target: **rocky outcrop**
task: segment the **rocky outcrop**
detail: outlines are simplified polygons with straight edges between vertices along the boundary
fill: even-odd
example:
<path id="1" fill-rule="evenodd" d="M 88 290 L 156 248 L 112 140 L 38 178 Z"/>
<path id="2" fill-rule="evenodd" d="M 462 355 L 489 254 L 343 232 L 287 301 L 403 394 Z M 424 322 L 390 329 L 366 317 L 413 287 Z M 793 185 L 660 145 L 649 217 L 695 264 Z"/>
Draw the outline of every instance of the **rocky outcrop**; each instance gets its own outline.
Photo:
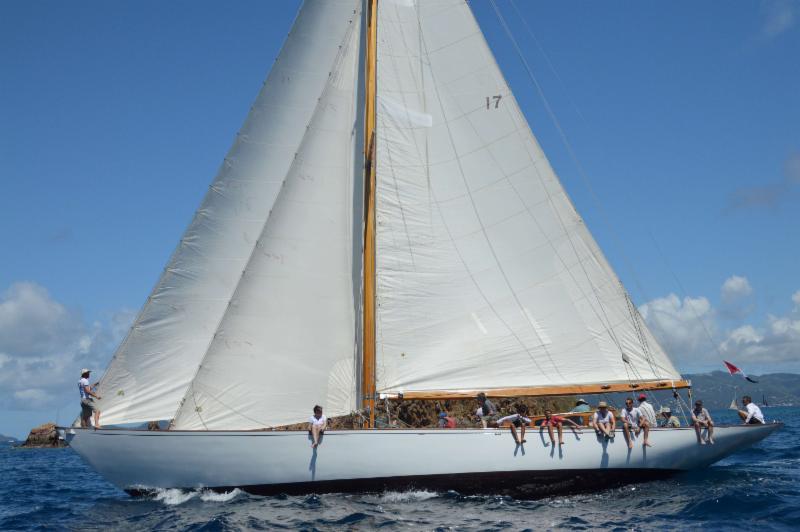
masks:
<path id="1" fill-rule="evenodd" d="M 66 447 L 66 442 L 58 438 L 58 432 L 54 423 L 46 423 L 31 430 L 26 440 L 22 445 L 22 447 L 34 448 L 47 448 Z"/>

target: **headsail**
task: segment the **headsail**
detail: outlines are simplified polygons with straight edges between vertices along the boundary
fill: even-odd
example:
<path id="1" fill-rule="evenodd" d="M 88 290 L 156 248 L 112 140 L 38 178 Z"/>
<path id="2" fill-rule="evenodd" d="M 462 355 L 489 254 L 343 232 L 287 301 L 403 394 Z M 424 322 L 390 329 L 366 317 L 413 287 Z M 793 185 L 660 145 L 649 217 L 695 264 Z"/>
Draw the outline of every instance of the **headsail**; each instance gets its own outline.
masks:
<path id="1" fill-rule="evenodd" d="M 125 340 L 118 349 L 101 383 L 103 422 L 107 425 L 172 418 L 214 336 L 235 290 L 309 123 L 346 33 L 351 30 L 354 10 L 360 3 L 356 0 L 307 0 L 301 9 L 286 42 L 250 112 L 245 123 L 203 202 Z"/>
<path id="2" fill-rule="evenodd" d="M 308 417 L 314 404 L 324 405 L 327 416 L 345 415 L 356 409 L 356 327 L 357 289 L 361 263 L 353 261 L 353 243 L 360 248 L 361 219 L 353 219 L 354 205 L 363 201 L 356 182 L 362 178 L 362 148 L 356 126 L 360 108 L 357 101 L 360 27 L 360 10 L 350 9 L 350 29 L 338 47 L 340 51 L 294 161 L 232 299 L 174 421 L 175 429 L 252 429 L 298 422 Z"/>
<path id="3" fill-rule="evenodd" d="M 642 321 L 624 289 L 571 203 L 530 130 L 465 0 L 380 1 L 378 32 L 377 181 L 377 391 L 389 393 L 547 387 L 682 379 Z"/>

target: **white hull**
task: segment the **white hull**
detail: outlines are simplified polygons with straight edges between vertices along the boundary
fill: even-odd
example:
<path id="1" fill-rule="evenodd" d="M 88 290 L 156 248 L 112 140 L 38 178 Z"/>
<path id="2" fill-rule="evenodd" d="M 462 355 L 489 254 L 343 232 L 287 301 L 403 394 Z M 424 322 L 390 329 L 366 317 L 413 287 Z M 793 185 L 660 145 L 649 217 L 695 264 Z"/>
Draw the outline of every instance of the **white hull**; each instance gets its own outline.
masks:
<path id="1" fill-rule="evenodd" d="M 527 444 L 517 447 L 507 429 L 328 431 L 317 451 L 311 449 L 308 433 L 299 431 L 231 432 L 221 431 L 180 431 L 158 432 L 113 429 L 107 430 L 67 429 L 67 438 L 72 448 L 109 481 L 132 493 L 154 488 L 242 488 L 259 493 L 295 493 L 397 489 L 414 486 L 470 492 L 497 489 L 527 487 L 530 495 L 588 488 L 592 479 L 602 486 L 621 481 L 663 477 L 673 472 L 705 467 L 742 448 L 754 444 L 782 426 L 778 424 L 716 427 L 714 445 L 698 445 L 693 428 L 652 430 L 651 439 L 654 447 L 644 448 L 640 441 L 629 451 L 619 429 L 614 440 L 599 439 L 589 428 L 578 433 L 565 429 L 565 446 L 549 446 L 549 437 L 537 428 L 526 432 Z"/>

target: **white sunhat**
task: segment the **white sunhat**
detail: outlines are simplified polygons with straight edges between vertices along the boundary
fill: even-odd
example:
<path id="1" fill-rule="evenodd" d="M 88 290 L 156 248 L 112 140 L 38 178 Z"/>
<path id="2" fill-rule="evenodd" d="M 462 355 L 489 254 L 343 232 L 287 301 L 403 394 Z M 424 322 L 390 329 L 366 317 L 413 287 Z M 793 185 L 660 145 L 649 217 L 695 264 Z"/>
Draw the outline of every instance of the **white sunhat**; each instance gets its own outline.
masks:
<path id="1" fill-rule="evenodd" d="M 81 375 L 85 374 L 86 373 L 90 373 L 91 371 L 90 369 L 84 368 L 81 371 Z"/>

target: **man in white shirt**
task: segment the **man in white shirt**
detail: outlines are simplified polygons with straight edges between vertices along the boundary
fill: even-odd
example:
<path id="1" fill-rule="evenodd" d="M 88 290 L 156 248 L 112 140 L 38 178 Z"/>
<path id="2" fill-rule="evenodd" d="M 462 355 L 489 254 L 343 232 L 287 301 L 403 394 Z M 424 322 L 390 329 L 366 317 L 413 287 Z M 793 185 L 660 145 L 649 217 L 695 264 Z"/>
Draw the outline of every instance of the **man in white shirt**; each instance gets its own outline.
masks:
<path id="1" fill-rule="evenodd" d="M 625 402 L 625 406 L 620 413 L 623 424 L 623 433 L 629 449 L 633 449 L 633 437 L 638 435 L 641 430 L 641 413 L 637 407 L 634 407 L 632 398 L 627 398 Z"/>
<path id="2" fill-rule="evenodd" d="M 652 446 L 649 440 L 649 435 L 651 427 L 657 427 L 657 418 L 653 407 L 649 403 L 645 394 L 641 393 L 638 398 L 639 403 L 638 408 L 641 415 L 641 425 L 644 435 L 643 446 Z"/>
<path id="3" fill-rule="evenodd" d="M 85 368 L 81 370 L 81 378 L 79 381 L 79 390 L 81 401 L 80 427 L 89 428 L 92 415 L 94 413 L 94 429 L 100 428 L 99 422 L 100 412 L 94 401 L 96 399 L 100 401 L 101 397 L 95 393 L 93 389 L 100 383 L 95 383 L 94 386 L 90 385 L 89 378 L 92 370 Z"/>
<path id="4" fill-rule="evenodd" d="M 747 410 L 739 410 L 738 413 L 744 424 L 764 424 L 765 420 L 762 412 L 758 406 L 752 402 L 752 398 L 748 395 L 742 396 L 742 402 L 746 409 Z"/>
<path id="5" fill-rule="evenodd" d="M 321 435 L 327 429 L 327 418 L 322 412 L 322 407 L 316 404 L 313 409 L 313 414 L 309 419 L 309 428 L 312 438 L 312 448 L 317 448 L 319 444 Z"/>

